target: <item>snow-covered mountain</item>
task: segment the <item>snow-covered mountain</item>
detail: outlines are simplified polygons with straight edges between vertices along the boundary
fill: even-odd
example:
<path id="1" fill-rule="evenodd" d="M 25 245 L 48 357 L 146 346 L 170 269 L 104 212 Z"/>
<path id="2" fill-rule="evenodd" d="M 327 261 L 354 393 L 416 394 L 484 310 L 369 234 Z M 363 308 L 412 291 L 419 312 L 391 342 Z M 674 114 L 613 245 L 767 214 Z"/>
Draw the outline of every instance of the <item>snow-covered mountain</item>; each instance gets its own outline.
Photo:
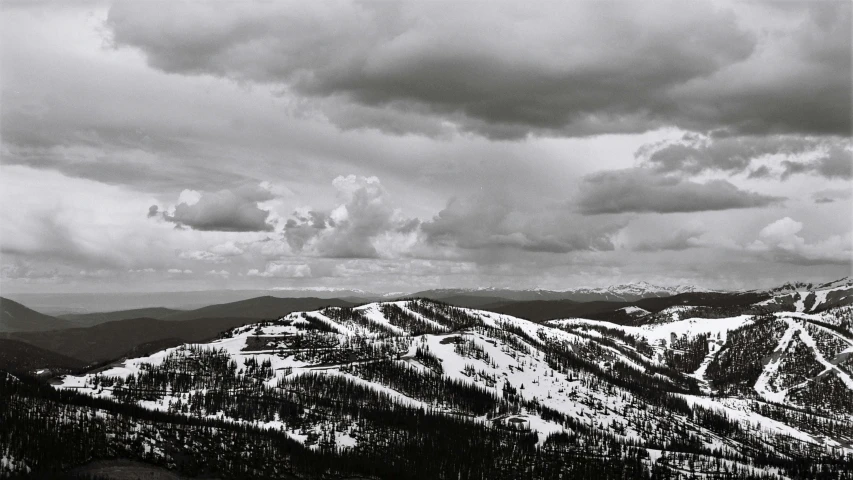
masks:
<path id="1" fill-rule="evenodd" d="M 626 301 L 633 301 L 647 298 L 672 296 L 685 293 L 702 292 L 707 292 L 711 290 L 697 288 L 691 285 L 665 286 L 654 285 L 644 281 L 639 282 L 623 284 L 606 287 L 590 288 L 577 288 L 563 292 L 571 295 L 570 300 L 583 301 L 591 301 L 588 299 L 603 300 Z"/>
<path id="2" fill-rule="evenodd" d="M 804 283 L 800 282 L 790 283 L 764 291 L 772 297 L 757 304 L 757 305 L 784 310 L 792 310 L 800 312 L 819 312 L 834 307 L 844 306 L 853 304 L 853 278 L 846 277 L 841 279 L 821 284 Z"/>
<path id="3" fill-rule="evenodd" d="M 846 306 L 815 315 L 793 312 L 708 319 L 690 317 L 690 309 L 681 309 L 679 319 L 632 327 L 585 319 L 567 319 L 538 324 L 507 315 L 455 307 L 427 300 L 372 303 L 354 308 L 334 308 L 288 314 L 281 319 L 233 329 L 214 342 L 172 348 L 96 372 L 62 378 L 56 388 L 179 415 L 241 423 L 280 432 L 312 450 L 323 451 L 331 446 L 362 455 L 377 448 L 390 462 L 386 437 L 393 434 L 380 412 L 404 422 L 397 412 L 411 412 L 412 419 L 429 418 L 436 435 L 447 421 L 469 425 L 473 435 L 526 435 L 537 448 L 528 455 L 571 455 L 575 462 L 612 458 L 635 461 L 638 469 L 627 476 L 636 479 L 640 471 L 703 472 L 706 478 L 736 470 L 746 475 L 794 478 L 792 459 L 806 464 L 853 454 L 853 310 Z M 474 441 L 460 433 L 454 442 Z"/>

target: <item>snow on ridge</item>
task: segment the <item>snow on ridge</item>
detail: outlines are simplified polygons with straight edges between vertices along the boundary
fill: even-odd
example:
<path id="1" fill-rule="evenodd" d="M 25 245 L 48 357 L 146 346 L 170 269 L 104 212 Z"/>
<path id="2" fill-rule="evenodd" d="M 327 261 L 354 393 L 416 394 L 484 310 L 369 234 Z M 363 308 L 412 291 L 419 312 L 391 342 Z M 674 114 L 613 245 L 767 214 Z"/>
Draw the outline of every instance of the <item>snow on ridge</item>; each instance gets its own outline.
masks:
<path id="1" fill-rule="evenodd" d="M 636 315 L 640 316 L 652 313 L 647 310 L 636 306 L 629 306 L 618 309 L 618 311 L 623 311 L 629 315 Z"/>
<path id="2" fill-rule="evenodd" d="M 619 329 L 629 334 L 644 337 L 651 342 L 661 340 L 669 341 L 672 334 L 679 335 L 695 336 L 701 334 L 708 334 L 713 337 L 720 336 L 720 340 L 725 342 L 727 332 L 739 328 L 752 322 L 754 317 L 750 315 L 741 315 L 735 317 L 711 319 L 691 318 L 667 323 L 643 325 L 638 327 L 621 325 L 615 323 L 603 321 L 578 318 L 553 320 L 549 321 L 548 324 L 559 326 L 588 324 L 588 325 Z"/>

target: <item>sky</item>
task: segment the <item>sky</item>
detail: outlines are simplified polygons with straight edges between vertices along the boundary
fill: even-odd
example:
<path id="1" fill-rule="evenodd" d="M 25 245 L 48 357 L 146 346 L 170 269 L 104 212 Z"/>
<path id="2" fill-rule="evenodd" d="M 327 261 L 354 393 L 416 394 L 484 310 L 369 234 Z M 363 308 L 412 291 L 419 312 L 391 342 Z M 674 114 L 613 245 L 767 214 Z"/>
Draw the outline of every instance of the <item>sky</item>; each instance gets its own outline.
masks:
<path id="1" fill-rule="evenodd" d="M 762 288 L 794 280 L 823 281 L 850 275 L 853 250 L 853 146 L 851 142 L 851 7 L 850 1 L 770 2 L 391 2 L 311 1 L 170 2 L 3 2 L 0 28 L 0 293 L 195 291 L 221 289 L 350 288 L 381 292 L 447 287 L 569 288 L 641 281 L 724 289 Z"/>

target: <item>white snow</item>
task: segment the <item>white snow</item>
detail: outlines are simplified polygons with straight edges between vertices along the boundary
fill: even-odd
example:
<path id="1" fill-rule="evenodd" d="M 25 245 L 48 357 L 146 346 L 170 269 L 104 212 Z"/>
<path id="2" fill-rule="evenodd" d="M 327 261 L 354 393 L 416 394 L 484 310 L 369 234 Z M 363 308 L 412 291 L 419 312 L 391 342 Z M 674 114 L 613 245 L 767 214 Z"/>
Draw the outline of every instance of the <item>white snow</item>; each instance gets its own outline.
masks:
<path id="1" fill-rule="evenodd" d="M 629 315 L 639 315 L 637 316 L 645 315 L 650 313 L 649 311 L 639 307 L 635 306 L 627 306 L 629 307 L 624 307 L 617 310 L 625 311 L 624 312 Z"/>

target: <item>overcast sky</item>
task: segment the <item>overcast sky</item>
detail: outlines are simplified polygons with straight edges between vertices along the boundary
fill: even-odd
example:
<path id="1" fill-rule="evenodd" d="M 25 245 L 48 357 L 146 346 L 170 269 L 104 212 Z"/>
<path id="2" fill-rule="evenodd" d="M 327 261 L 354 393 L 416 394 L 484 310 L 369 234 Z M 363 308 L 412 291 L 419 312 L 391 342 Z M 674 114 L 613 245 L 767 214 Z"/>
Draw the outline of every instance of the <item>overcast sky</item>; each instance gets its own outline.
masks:
<path id="1" fill-rule="evenodd" d="M 350 287 L 373 291 L 409 291 L 421 288 L 491 286 L 562 289 L 643 280 L 666 285 L 688 283 L 711 288 L 755 288 L 793 280 L 825 280 L 850 275 L 853 220 L 851 140 L 851 2 L 837 2 L 435 2 L 169 2 L 98 3 L 2 2 L 0 232 L 3 292 L 165 291 L 234 288 Z"/>

